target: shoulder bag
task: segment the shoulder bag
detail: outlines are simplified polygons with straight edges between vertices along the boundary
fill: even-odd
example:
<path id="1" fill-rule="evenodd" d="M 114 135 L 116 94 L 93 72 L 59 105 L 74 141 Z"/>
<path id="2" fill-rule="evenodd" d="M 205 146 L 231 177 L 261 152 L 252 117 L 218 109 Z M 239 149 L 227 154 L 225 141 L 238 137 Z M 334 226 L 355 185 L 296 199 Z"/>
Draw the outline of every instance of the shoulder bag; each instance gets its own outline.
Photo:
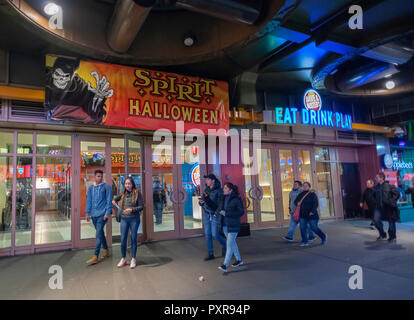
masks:
<path id="1" fill-rule="evenodd" d="M 300 211 L 301 205 L 305 198 L 309 195 L 310 191 L 308 191 L 308 192 L 299 202 L 295 210 L 294 214 L 293 219 L 295 222 L 299 222 L 300 216 Z"/>

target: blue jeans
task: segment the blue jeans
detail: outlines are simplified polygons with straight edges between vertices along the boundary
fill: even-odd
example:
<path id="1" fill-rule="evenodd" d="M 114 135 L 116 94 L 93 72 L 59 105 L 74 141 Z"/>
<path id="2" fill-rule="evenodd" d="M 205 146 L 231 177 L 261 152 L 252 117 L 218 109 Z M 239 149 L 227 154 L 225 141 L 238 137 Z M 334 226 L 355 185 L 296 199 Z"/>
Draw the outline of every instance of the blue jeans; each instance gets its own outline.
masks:
<path id="1" fill-rule="evenodd" d="M 213 242 L 213 237 L 216 238 L 223 248 L 224 251 L 226 247 L 226 242 L 225 240 L 220 234 L 218 230 L 218 217 L 213 216 L 211 215 L 212 219 L 210 221 L 210 215 L 205 213 L 204 213 L 203 217 L 204 227 L 205 237 L 207 245 L 207 247 L 209 255 L 214 255 Z"/>
<path id="2" fill-rule="evenodd" d="M 241 260 L 241 258 L 236 241 L 236 239 L 238 232 L 228 232 L 228 230 L 227 226 L 223 226 L 223 231 L 227 239 L 227 248 L 224 263 L 228 268 L 231 258 L 234 252 L 234 254 L 237 262 Z"/>
<path id="3" fill-rule="evenodd" d="M 293 239 L 294 232 L 299 222 L 294 221 L 293 216 L 293 214 L 291 214 L 290 217 L 290 223 L 287 237 Z M 314 234 L 309 226 L 308 227 L 307 231 L 308 235 L 308 240 L 310 239 L 314 239 Z"/>
<path id="4" fill-rule="evenodd" d="M 92 221 L 95 227 L 96 231 L 96 241 L 95 256 L 99 256 L 101 245 L 103 249 L 108 250 L 107 242 L 105 237 L 104 230 L 105 224 L 107 223 L 108 219 L 104 220 L 104 216 L 101 216 L 97 217 L 92 217 Z"/>
<path id="5" fill-rule="evenodd" d="M 162 218 L 163 206 L 164 204 L 161 202 L 154 202 L 154 214 L 156 219 L 156 223 L 159 224 L 163 223 L 162 222 Z"/>
<path id="6" fill-rule="evenodd" d="M 137 240 L 138 230 L 140 222 L 140 218 L 139 217 L 137 218 L 121 218 L 120 226 L 121 236 L 121 249 L 122 257 L 126 259 L 127 243 L 128 231 L 130 228 L 131 232 L 131 254 L 132 258 L 136 258 L 137 246 Z"/>
<path id="7" fill-rule="evenodd" d="M 384 232 L 383 223 L 381 218 L 382 214 L 380 210 L 379 209 L 375 209 L 374 212 L 374 224 L 377 229 L 378 230 L 381 237 L 384 238 L 386 237 L 386 233 Z M 396 225 L 394 220 L 393 219 L 389 219 L 388 221 L 389 225 L 388 234 L 389 232 L 389 238 L 396 238 Z"/>
<path id="8" fill-rule="evenodd" d="M 306 237 L 306 233 L 308 225 L 309 225 L 310 229 L 315 233 L 323 240 L 325 240 L 326 236 L 318 226 L 318 220 L 320 219 L 306 219 L 300 218 L 300 228 L 302 239 L 302 243 L 308 243 L 308 238 Z"/>

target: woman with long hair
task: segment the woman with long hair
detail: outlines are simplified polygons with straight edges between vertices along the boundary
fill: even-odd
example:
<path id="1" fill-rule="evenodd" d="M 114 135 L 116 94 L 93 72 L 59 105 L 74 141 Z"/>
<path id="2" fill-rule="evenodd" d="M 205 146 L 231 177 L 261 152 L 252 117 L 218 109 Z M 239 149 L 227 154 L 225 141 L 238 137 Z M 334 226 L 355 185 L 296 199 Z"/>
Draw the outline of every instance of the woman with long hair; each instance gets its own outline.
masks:
<path id="1" fill-rule="evenodd" d="M 234 267 L 238 267 L 244 264 L 240 255 L 236 241 L 237 234 L 240 230 L 240 219 L 244 212 L 244 208 L 242 200 L 239 194 L 237 186 L 229 182 L 224 184 L 223 190 L 224 196 L 222 206 L 222 210 L 220 211 L 221 217 L 221 224 L 224 233 L 227 239 L 226 253 L 224 263 L 223 265 L 218 268 L 226 273 L 233 254 L 235 255 L 236 261 L 231 265 Z"/>
<path id="2" fill-rule="evenodd" d="M 125 180 L 123 192 L 112 200 L 113 205 L 118 206 L 120 211 L 122 209 L 120 225 L 121 237 L 121 248 L 122 258 L 117 266 L 120 267 L 126 266 L 128 263 L 126 259 L 127 241 L 128 231 L 131 230 L 131 258 L 130 268 L 132 269 L 136 267 L 137 237 L 138 230 L 140 222 L 140 214 L 144 207 L 143 198 L 141 192 L 136 187 L 134 180 L 130 177 Z"/>
<path id="3" fill-rule="evenodd" d="M 311 184 L 308 182 L 303 182 L 303 191 L 299 194 L 294 202 L 297 207 L 300 207 L 300 228 L 302 239 L 300 246 L 308 246 L 308 238 L 307 233 L 308 225 L 314 233 L 318 235 L 321 239 L 321 244 L 325 245 L 327 241 L 327 236 L 318 226 L 319 217 L 318 210 L 318 198 L 314 191 L 311 188 Z"/>

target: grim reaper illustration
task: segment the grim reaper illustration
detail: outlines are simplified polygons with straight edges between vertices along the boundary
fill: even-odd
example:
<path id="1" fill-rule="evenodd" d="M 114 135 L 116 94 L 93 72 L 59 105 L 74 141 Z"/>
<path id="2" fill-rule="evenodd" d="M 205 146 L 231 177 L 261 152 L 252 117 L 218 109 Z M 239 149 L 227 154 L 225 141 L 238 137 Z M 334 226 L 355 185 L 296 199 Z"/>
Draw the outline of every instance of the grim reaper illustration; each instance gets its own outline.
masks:
<path id="1" fill-rule="evenodd" d="M 79 67 L 80 61 L 66 58 L 58 57 L 55 61 L 53 67 L 48 69 L 45 102 L 45 109 L 48 120 L 67 121 L 73 121 L 92 124 L 102 124 L 103 118 L 106 115 L 105 104 L 106 99 L 112 97 L 114 92 L 113 89 L 109 89 L 110 85 L 105 76 L 100 79 L 99 75 L 96 71 L 90 72 L 96 81 L 96 88 L 92 87 L 90 82 L 86 83 L 79 75 L 75 73 Z"/>

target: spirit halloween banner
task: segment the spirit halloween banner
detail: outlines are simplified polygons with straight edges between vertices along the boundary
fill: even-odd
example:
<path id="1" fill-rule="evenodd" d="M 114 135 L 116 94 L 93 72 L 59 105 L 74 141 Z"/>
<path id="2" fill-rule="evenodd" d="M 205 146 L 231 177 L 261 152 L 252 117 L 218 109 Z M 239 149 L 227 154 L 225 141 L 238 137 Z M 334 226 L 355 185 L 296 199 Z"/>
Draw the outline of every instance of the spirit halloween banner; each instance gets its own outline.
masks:
<path id="1" fill-rule="evenodd" d="M 163 128 L 176 132 L 176 121 L 184 121 L 184 132 L 194 128 L 200 129 L 207 135 L 209 129 L 229 129 L 229 122 L 228 84 L 224 82 L 138 68 L 52 56 L 46 56 L 47 78 L 47 84 L 45 92 L 45 109 L 48 120 L 69 121 L 110 126 L 154 130 Z"/>

